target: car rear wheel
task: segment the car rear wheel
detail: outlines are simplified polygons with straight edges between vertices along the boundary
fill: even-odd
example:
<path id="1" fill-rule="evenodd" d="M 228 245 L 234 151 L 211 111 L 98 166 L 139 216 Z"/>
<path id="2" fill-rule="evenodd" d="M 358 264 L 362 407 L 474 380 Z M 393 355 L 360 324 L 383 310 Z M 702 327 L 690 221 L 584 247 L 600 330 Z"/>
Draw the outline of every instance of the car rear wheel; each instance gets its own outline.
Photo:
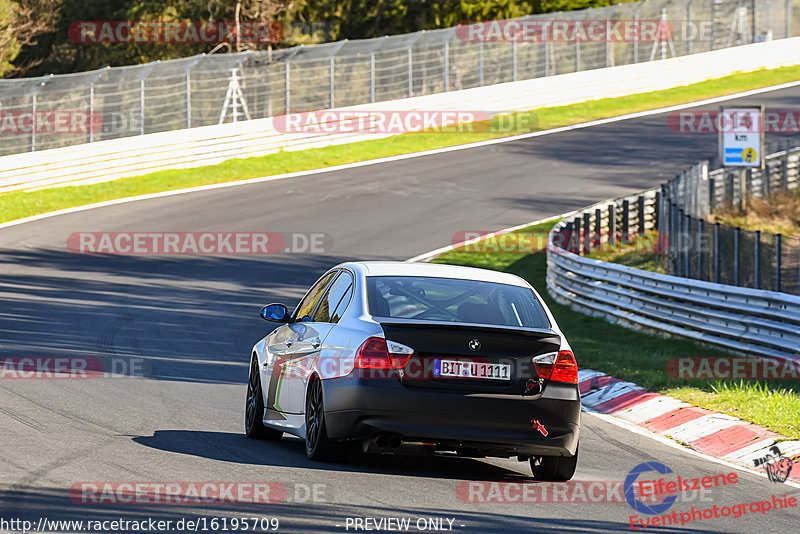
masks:
<path id="1" fill-rule="evenodd" d="M 257 358 L 253 357 L 249 376 L 245 412 L 245 430 L 247 437 L 255 439 L 280 440 L 284 432 L 266 427 L 262 421 L 264 410 L 263 398 L 260 381 L 260 376 L 258 367 Z"/>
<path id="2" fill-rule="evenodd" d="M 577 467 L 578 453 L 577 448 L 575 455 L 571 457 L 555 456 L 531 457 L 530 462 L 531 468 L 534 479 L 545 481 L 568 481 L 573 477 Z"/>
<path id="3" fill-rule="evenodd" d="M 320 379 L 315 378 L 310 381 L 306 397 L 305 421 L 306 425 L 306 454 L 309 459 L 320 461 L 331 461 L 337 456 L 338 444 L 328 439 L 325 421 L 322 384 Z"/>

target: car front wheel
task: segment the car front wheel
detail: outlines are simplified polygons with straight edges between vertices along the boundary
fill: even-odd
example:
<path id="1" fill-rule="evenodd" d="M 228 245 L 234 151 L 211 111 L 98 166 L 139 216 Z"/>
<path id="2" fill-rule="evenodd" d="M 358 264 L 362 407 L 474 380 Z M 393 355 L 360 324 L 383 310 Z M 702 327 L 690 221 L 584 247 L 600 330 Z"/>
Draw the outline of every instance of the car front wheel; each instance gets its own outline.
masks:
<path id="1" fill-rule="evenodd" d="M 245 431 L 248 438 L 257 439 L 277 440 L 281 439 L 283 432 L 266 427 L 262 421 L 264 410 L 263 398 L 260 380 L 260 375 L 258 367 L 257 358 L 253 357 L 251 363 L 250 375 L 248 381 L 248 385 L 245 410 Z"/>

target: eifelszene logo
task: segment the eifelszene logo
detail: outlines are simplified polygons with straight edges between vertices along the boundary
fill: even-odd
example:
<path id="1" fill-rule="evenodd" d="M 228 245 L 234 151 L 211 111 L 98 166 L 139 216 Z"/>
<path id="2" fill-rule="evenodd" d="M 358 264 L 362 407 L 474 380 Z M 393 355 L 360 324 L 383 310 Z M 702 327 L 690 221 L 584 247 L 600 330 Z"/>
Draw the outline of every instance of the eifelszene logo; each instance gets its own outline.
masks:
<path id="1" fill-rule="evenodd" d="M 765 470 L 770 481 L 784 483 L 792 469 L 792 461 L 782 453 L 777 445 L 770 448 L 770 453 L 761 458 L 755 459 L 754 462 L 755 467 L 764 466 Z"/>

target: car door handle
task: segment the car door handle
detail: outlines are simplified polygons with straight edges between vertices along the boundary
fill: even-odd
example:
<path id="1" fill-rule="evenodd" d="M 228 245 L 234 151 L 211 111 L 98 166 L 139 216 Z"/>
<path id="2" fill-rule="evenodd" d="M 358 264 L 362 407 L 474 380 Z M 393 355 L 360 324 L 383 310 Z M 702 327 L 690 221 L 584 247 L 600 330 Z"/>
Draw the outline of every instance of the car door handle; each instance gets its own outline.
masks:
<path id="1" fill-rule="evenodd" d="M 318 338 L 311 341 L 311 346 L 315 349 L 319 348 L 321 344 L 320 340 Z"/>
<path id="2" fill-rule="evenodd" d="M 293 340 L 291 339 L 287 339 L 285 342 L 285 343 L 287 347 L 291 347 L 293 343 Z"/>

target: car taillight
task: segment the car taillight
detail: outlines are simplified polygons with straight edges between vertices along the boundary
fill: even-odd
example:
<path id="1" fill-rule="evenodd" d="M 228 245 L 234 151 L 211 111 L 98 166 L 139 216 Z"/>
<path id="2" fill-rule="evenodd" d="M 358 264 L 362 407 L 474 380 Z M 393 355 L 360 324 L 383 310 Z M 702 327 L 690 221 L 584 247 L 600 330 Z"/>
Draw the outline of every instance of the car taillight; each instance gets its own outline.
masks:
<path id="1" fill-rule="evenodd" d="M 371 337 L 362 344 L 357 351 L 354 365 L 356 368 L 369 369 L 403 369 L 414 352 L 410 347 L 381 338 Z"/>
<path id="2" fill-rule="evenodd" d="M 562 351 L 550 353 L 534 357 L 533 362 L 536 370 L 539 377 L 548 380 L 559 382 L 572 383 L 577 384 L 578 380 L 578 367 L 572 351 L 566 350 Z"/>

